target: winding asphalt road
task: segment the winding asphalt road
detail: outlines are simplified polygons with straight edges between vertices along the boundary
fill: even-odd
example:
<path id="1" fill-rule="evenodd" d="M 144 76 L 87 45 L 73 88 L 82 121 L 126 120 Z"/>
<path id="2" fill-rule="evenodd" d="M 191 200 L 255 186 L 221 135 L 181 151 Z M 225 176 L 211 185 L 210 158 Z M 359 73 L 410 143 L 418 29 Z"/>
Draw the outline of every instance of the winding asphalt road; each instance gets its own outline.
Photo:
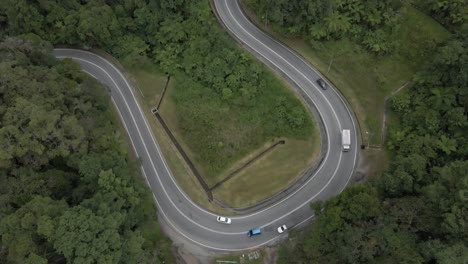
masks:
<path id="1" fill-rule="evenodd" d="M 327 199 L 341 192 L 348 183 L 353 173 L 358 156 L 356 129 L 351 112 L 334 89 L 321 90 L 316 84 L 316 79 L 320 77 L 309 65 L 287 48 L 272 39 L 257 28 L 244 16 L 236 0 L 214 0 L 215 6 L 218 14 L 227 29 L 241 42 L 267 61 L 270 66 L 275 67 L 294 82 L 315 105 L 323 121 L 327 136 L 328 148 L 323 162 L 306 183 L 293 193 L 274 205 L 252 214 L 232 218 L 232 225 L 224 225 L 216 222 L 216 215 L 201 208 L 192 202 L 177 184 L 162 154 L 159 146 L 152 133 L 144 112 L 151 109 L 142 109 L 135 98 L 136 90 L 129 83 L 121 72 L 111 63 L 102 57 L 87 51 L 71 49 L 55 49 L 54 53 L 57 58 L 71 58 L 79 63 L 84 71 L 98 80 L 110 89 L 112 98 L 128 133 L 136 154 L 142 162 L 142 171 L 152 191 L 160 214 L 175 231 L 193 243 L 205 248 L 222 251 L 240 251 L 274 242 L 285 237 L 287 233 L 281 235 L 276 232 L 277 227 L 284 224 L 291 228 L 306 222 L 312 218 L 313 213 L 309 206 L 310 201 Z M 351 151 L 342 153 L 340 134 L 341 129 L 351 129 L 352 141 Z M 245 231 L 255 227 L 262 227 L 262 235 L 248 238 Z"/>

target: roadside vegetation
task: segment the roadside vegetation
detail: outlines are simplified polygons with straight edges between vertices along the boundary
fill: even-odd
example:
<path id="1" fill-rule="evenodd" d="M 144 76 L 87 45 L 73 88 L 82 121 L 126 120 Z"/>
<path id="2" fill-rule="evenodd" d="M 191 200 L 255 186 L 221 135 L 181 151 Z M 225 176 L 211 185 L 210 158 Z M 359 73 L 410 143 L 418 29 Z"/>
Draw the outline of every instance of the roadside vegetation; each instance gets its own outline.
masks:
<path id="1" fill-rule="evenodd" d="M 276 147 L 256 162 L 243 170 L 238 174 L 215 190 L 212 195 L 233 207 L 242 207 L 250 205 L 267 198 L 286 187 L 290 183 L 299 177 L 317 157 L 320 151 L 320 144 L 318 140 L 318 132 L 313 126 L 313 134 L 317 137 L 309 136 L 306 140 L 290 138 L 283 138 L 287 143 Z M 176 179 L 181 187 L 194 201 L 202 206 L 220 214 L 230 214 L 227 211 L 208 201 L 206 195 L 194 176 L 181 157 L 172 152 L 177 152 L 170 140 L 161 129 L 153 114 L 147 112 L 147 117 L 162 148 Z M 141 100 L 148 110 L 157 105 L 166 82 L 166 78 L 161 74 L 161 70 L 148 61 L 135 66 L 123 64 L 143 94 Z M 191 157 L 195 155 L 187 146 L 178 126 L 176 106 L 173 95 L 178 81 L 172 77 L 159 112 L 175 136 Z M 236 161 L 223 171 L 211 178 L 205 180 L 210 187 L 226 177 L 279 139 L 272 139 L 247 155 Z M 197 168 L 203 168 L 200 163 L 195 162 Z M 284 167 L 284 163 L 289 164 Z"/>
<path id="2" fill-rule="evenodd" d="M 153 82 L 161 81 L 161 76 L 170 75 L 177 80 L 172 96 L 175 104 L 177 126 L 184 141 L 208 177 L 213 177 L 247 154 L 274 138 L 290 138 L 296 140 L 309 140 L 314 130 L 312 120 L 299 100 L 269 71 L 248 54 L 241 51 L 221 28 L 211 12 L 208 1 L 163 0 L 159 1 L 111 1 L 5 0 L 0 2 L 0 39 L 26 34 L 37 36 L 55 45 L 62 45 L 103 49 L 135 69 L 143 62 L 148 60 L 164 73 L 159 76 L 138 76 Z M 12 262 L 27 262 L 29 257 L 34 258 L 33 263 L 56 258 L 65 258 L 71 262 L 79 261 L 88 253 L 99 262 L 103 258 L 114 259 L 124 263 L 142 262 L 146 260 L 132 260 L 131 257 L 153 258 L 151 262 L 170 261 L 166 256 L 166 244 L 155 238 L 148 240 L 149 232 L 138 233 L 141 223 L 133 218 L 133 212 L 139 210 L 138 204 L 130 204 L 125 210 L 116 205 L 107 207 L 105 213 L 115 216 L 115 222 L 108 234 L 117 239 L 117 234 L 125 237 L 118 241 L 112 252 L 92 250 L 81 255 L 72 250 L 74 244 L 66 248 L 54 244 L 59 237 L 33 230 L 18 241 L 18 245 L 12 237 L 17 231 L 12 227 L 2 227 L 2 258 Z M 58 201 L 66 198 L 66 206 L 71 208 L 64 221 L 81 221 L 85 218 L 97 221 L 88 223 L 90 229 L 99 230 L 102 218 L 94 218 L 93 214 L 98 214 L 98 207 L 86 199 L 99 199 L 93 195 L 99 192 L 100 185 L 96 183 L 102 167 L 104 178 L 123 177 L 122 184 L 132 185 L 133 181 L 127 180 L 131 173 L 111 171 L 112 164 L 93 164 L 101 162 L 90 160 L 94 169 L 90 179 L 83 179 L 77 163 L 94 141 L 103 148 L 95 148 L 97 159 L 106 156 L 106 147 L 118 148 L 119 154 L 126 155 L 124 145 L 93 134 L 72 142 L 77 145 L 84 139 L 83 149 L 66 149 L 50 160 L 52 166 L 67 173 L 64 177 L 83 193 L 76 197 L 60 196 L 52 197 Z M 11 158 L 7 152 L 2 152 L 2 165 L 7 167 L 17 162 L 22 162 L 23 156 L 30 159 L 32 148 L 41 155 L 52 155 L 43 147 L 32 144 L 22 148 L 17 157 Z M 21 197 L 13 197 L 4 215 L 16 214 L 20 208 L 33 198 L 28 196 L 24 201 Z M 67 72 L 69 78 L 80 84 L 90 81 L 80 73 Z M 19 173 L 3 173 L 4 180 L 19 181 L 23 180 Z M 50 217 L 50 231 L 61 223 L 61 213 Z M 154 212 L 145 212 L 146 224 L 156 226 Z M 148 208 L 145 187 L 140 186 L 136 196 L 145 198 L 144 208 Z M 41 156 L 37 168 L 41 172 L 52 167 L 41 167 L 50 162 Z M 91 112 L 103 109 L 87 109 L 102 106 L 84 102 L 82 106 Z M 123 254 L 115 248 L 126 242 L 129 235 L 132 242 L 121 249 Z M 23 119 L 18 117 L 12 124 L 23 129 Z M 88 120 L 93 130 L 103 121 Z M 2 186 L 2 194 L 10 191 L 11 182 Z M 11 136 L 4 131 L 2 135 L 5 141 L 11 140 Z M 47 127 L 52 132 L 60 132 L 58 127 Z M 35 96 L 37 89 L 30 88 L 30 96 Z M 44 174 L 45 182 L 56 179 Z M 68 90 L 64 89 L 56 93 L 62 92 L 68 100 Z M 70 239 L 69 244 L 78 243 L 80 239 Z M 117 184 L 112 182 L 104 188 L 113 188 Z M 79 127 L 69 133 L 82 133 Z M 101 202 L 105 207 L 107 201 L 105 196 Z M 85 151 L 78 154 L 72 156 L 73 151 Z M 121 166 L 125 166 L 125 161 L 118 160 Z M 6 106 L 2 99 L 2 112 Z M 74 85 L 60 84 L 65 88 Z M 120 217 L 119 213 L 132 215 Z M 35 53 L 28 53 L 34 60 Z M 45 143 L 54 146 L 58 142 Z M 155 239 L 162 245 L 154 245 Z M 43 195 L 42 190 L 34 193 Z M 137 250 L 129 253 L 124 250 Z M 25 143 L 13 141 L 18 145 Z"/>
<path id="3" fill-rule="evenodd" d="M 424 1 L 428 6 L 432 16 L 443 20 L 443 24 L 456 33 L 452 37 L 435 27 L 427 27 L 429 19 L 400 1 L 349 1 L 345 0 L 327 1 L 283 1 L 247 0 L 265 22 L 268 13 L 268 23 L 281 34 L 294 34 L 303 38 L 313 46 L 323 46 L 324 53 L 328 46 L 344 41 L 361 49 L 385 62 L 396 56 L 400 62 L 406 61 L 404 68 L 413 84 L 390 100 L 392 115 L 386 147 L 391 153 L 390 165 L 381 177 L 373 177 L 368 183 L 352 185 L 336 197 L 324 202 L 317 202 L 312 205 L 317 217 L 310 231 L 299 235 L 280 248 L 279 263 L 465 263 L 468 258 L 467 206 L 468 178 L 468 147 L 467 122 L 468 100 L 467 92 L 468 76 L 468 35 L 466 23 L 467 11 L 463 1 Z M 408 23 L 419 26 L 410 34 L 406 34 Z M 374 44 L 369 47 L 368 35 L 373 35 Z M 371 22 L 380 13 L 381 23 Z M 390 70 L 399 71 L 394 65 Z M 325 35 L 315 35 L 320 31 Z M 386 78 L 383 85 L 391 79 Z M 382 21 L 394 21 L 389 24 Z"/>
<path id="4" fill-rule="evenodd" d="M 154 114 L 149 111 L 158 104 L 167 81 L 167 77 L 149 60 L 145 60 L 138 65 L 128 65 L 124 62 L 123 66 L 130 75 L 130 79 L 136 84 L 141 93 L 137 93 L 136 96 L 142 106 L 146 110 L 144 112 L 164 156 L 178 184 L 187 195 L 196 203 L 204 208 L 221 215 L 228 215 L 231 213 L 209 201 L 203 188 L 181 156 L 169 137 L 165 132 L 161 125 L 157 120 Z M 169 126 L 175 137 L 180 138 L 179 130 L 173 128 L 176 121 L 176 115 L 175 106 L 171 94 L 174 89 L 175 78 L 171 78 L 167 88 L 165 98 L 159 109 L 159 112 Z M 182 142 L 179 142 L 186 150 L 187 146 Z"/>
<path id="5" fill-rule="evenodd" d="M 84 2 L 76 1 L 22 1 L 5 0 L 0 6 L 0 15 L 5 18 L 0 24 L 3 29 L 3 34 L 13 35 L 29 32 L 34 33 L 54 44 L 81 45 L 102 48 L 128 64 L 137 66 L 148 58 L 164 73 L 170 75 L 177 80 L 172 94 L 175 105 L 177 127 L 184 141 L 190 149 L 197 164 L 201 164 L 203 175 L 210 181 L 233 163 L 273 138 L 286 137 L 295 139 L 306 140 L 312 135 L 312 120 L 298 99 L 290 92 L 285 89 L 285 85 L 273 74 L 249 55 L 237 48 L 234 42 L 221 28 L 212 13 L 208 1 L 114 1 L 110 4 L 97 1 Z"/>
<path id="6" fill-rule="evenodd" d="M 405 0 L 405 2 L 410 3 L 423 12 L 427 14 L 443 25 L 448 29 L 455 32 L 463 28 L 468 18 L 468 6 L 465 0 L 453 0 L 449 1 L 433 0 Z"/>
<path id="7" fill-rule="evenodd" d="M 0 234 L 1 240 L 0 263 L 38 263 L 81 262 L 112 263 L 171 262 L 170 241 L 161 234 L 157 225 L 156 213 L 151 194 L 138 174 L 138 164 L 130 159 L 116 119 L 105 89 L 81 71 L 79 65 L 70 60 L 58 61 L 52 56 L 52 45 L 34 36 L 24 36 L 17 38 L 7 38 L 0 43 L 0 147 Z"/>
<path id="8" fill-rule="evenodd" d="M 292 244 L 285 245 L 280 254 L 281 263 L 387 263 L 465 263 L 468 258 L 468 233 L 466 227 L 468 221 L 467 206 L 468 180 L 468 136 L 466 132 L 468 125 L 467 119 L 468 99 L 466 91 L 468 66 L 467 35 L 458 40 L 452 41 L 439 49 L 431 64 L 414 76 L 414 83 L 407 92 L 394 98 L 392 102 L 392 109 L 398 117 L 400 123 L 391 126 L 387 145 L 393 155 L 390 167 L 384 175 L 367 184 L 351 186 L 340 195 L 324 203 L 319 202 L 313 205 L 318 216 L 310 232 L 305 234 Z"/>
<path id="9" fill-rule="evenodd" d="M 330 1 L 279 1 L 266 5 L 268 1 L 244 0 L 251 18 L 259 25 L 299 53 L 330 80 L 344 95 L 353 107 L 363 131 L 364 144 L 381 145 L 381 132 L 386 97 L 403 85 L 430 59 L 436 48 L 449 39 L 452 35 L 438 23 L 411 6 L 394 1 L 381 1 L 375 5 L 370 2 L 359 1 L 352 4 L 345 1 L 334 4 Z M 332 5 L 343 6 L 335 11 L 335 15 L 341 17 L 336 21 L 326 15 L 333 9 Z M 368 13 L 384 14 L 378 16 L 377 21 L 372 21 Z M 332 22 L 347 24 L 343 29 L 336 28 Z M 312 32 L 323 29 L 323 35 L 316 35 Z M 319 6 L 318 12 L 313 4 Z M 255 11 L 256 17 L 251 13 Z"/>
<path id="10" fill-rule="evenodd" d="M 210 261 L 211 264 L 226 263 L 238 263 L 253 264 L 272 263 L 270 257 L 266 256 L 269 252 L 268 248 L 263 250 L 258 250 L 244 251 L 240 253 L 235 253 L 222 256 L 218 257 L 215 257 L 211 263 Z"/>
<path id="11" fill-rule="evenodd" d="M 307 141 L 303 140 L 286 139 L 286 144 L 281 144 L 277 146 L 270 152 L 229 180 L 217 188 L 213 190 L 213 195 L 227 204 L 233 207 L 240 208 L 253 205 L 272 196 L 288 187 L 291 183 L 304 173 L 317 158 L 320 151 L 320 146 L 319 142 L 314 142 L 319 138 L 311 138 Z M 257 153 L 252 153 L 226 171 L 222 176 L 226 177 L 231 172 L 238 168 L 244 163 L 250 159 Z M 265 149 L 261 147 L 260 151 Z"/>
<path id="12" fill-rule="evenodd" d="M 117 1 L 111 4 L 95 1 L 85 3 L 77 1 L 47 1 L 39 2 L 6 0 L 0 7 L 0 14 L 7 18 L 8 23 L 3 23 L 4 32 L 11 35 L 32 32 L 55 44 L 76 44 L 102 48 L 119 58 L 136 65 L 145 57 L 149 57 L 161 70 L 178 79 L 173 95 L 176 106 L 178 126 L 185 141 L 194 154 L 194 159 L 202 165 L 206 177 L 211 178 L 225 169 L 233 162 L 260 146 L 269 139 L 278 137 L 307 138 L 312 133 L 312 122 L 301 103 L 267 70 L 246 53 L 240 51 L 230 37 L 221 29 L 211 11 L 208 1 L 137 1 L 133 2 Z"/>

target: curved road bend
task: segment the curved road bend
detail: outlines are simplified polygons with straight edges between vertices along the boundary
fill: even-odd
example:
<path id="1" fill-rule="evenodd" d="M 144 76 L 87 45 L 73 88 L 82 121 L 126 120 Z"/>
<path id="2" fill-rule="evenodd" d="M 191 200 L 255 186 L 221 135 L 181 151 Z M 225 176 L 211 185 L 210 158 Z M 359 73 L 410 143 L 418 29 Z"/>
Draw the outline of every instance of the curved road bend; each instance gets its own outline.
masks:
<path id="1" fill-rule="evenodd" d="M 117 68 L 107 60 L 95 54 L 86 51 L 70 49 L 55 49 L 54 53 L 57 58 L 71 58 L 80 64 L 83 70 L 98 80 L 110 89 L 112 98 L 124 123 L 135 151 L 142 163 L 142 171 L 153 193 L 159 212 L 174 230 L 194 244 L 213 250 L 228 251 L 239 251 L 267 244 L 288 234 L 279 235 L 275 229 L 280 225 L 285 224 L 291 228 L 311 218 L 312 214 L 309 203 L 317 199 L 327 199 L 342 191 L 351 178 L 357 158 L 357 146 L 356 129 L 349 111 L 344 103 L 332 88 L 325 91 L 318 88 L 314 81 L 319 77 L 309 66 L 292 52 L 267 36 L 248 21 L 240 10 L 237 1 L 227 0 L 215 0 L 216 9 L 227 28 L 240 40 L 277 67 L 300 87 L 315 104 L 323 120 L 328 136 L 328 151 L 324 160 L 318 169 L 302 187 L 281 201 L 267 208 L 252 214 L 232 218 L 232 225 L 224 225 L 216 222 L 216 215 L 199 207 L 190 200 L 177 184 L 152 133 L 143 111 L 150 111 L 150 109 L 142 109 L 135 98 L 135 90 Z M 352 130 L 352 150 L 346 154 L 341 151 L 340 132 L 344 127 Z M 254 227 L 262 227 L 262 235 L 250 238 L 246 236 L 246 231 Z"/>

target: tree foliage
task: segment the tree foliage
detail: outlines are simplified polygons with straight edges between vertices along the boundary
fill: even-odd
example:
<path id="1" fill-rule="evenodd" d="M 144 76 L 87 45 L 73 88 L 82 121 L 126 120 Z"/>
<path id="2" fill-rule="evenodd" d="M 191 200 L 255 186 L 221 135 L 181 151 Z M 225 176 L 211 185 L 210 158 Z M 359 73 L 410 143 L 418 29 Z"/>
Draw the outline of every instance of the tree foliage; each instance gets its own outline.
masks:
<path id="1" fill-rule="evenodd" d="M 85 1 L 69 0 L 65 1 L 47 0 L 36 1 L 28 0 L 17 1 L 5 0 L 0 5 L 0 17 L 5 18 L 4 23 L 0 22 L 0 28 L 8 35 L 32 32 L 55 44 L 67 44 L 103 48 L 114 55 L 131 63 L 136 64 L 148 57 L 158 64 L 160 69 L 177 78 L 174 96 L 177 109 L 178 125 L 182 130 L 182 135 L 205 169 L 208 177 L 218 173 L 247 153 L 275 137 L 286 137 L 303 138 L 311 132 L 311 121 L 305 110 L 293 96 L 284 90 L 283 85 L 270 73 L 260 66 L 249 56 L 239 51 L 225 33 L 221 31 L 207 1 L 190 1 L 178 0 L 150 1 L 146 0 L 130 1 Z M 332 23 L 331 27 L 347 27 L 346 22 L 336 25 Z M 9 150 L 10 156 L 23 149 Z M 22 11 L 29 14 L 23 16 Z M 34 32 L 30 25 L 34 24 Z"/>
<path id="2" fill-rule="evenodd" d="M 141 205 L 148 192 L 132 173 L 118 132 L 109 108 L 108 96 L 100 85 L 80 71 L 80 67 L 70 60 L 57 61 L 52 55 L 50 43 L 44 42 L 36 36 L 29 35 L 16 38 L 6 38 L 0 45 L 0 147 L 0 234 L 1 240 L 0 263 L 38 263 L 59 262 L 65 259 L 71 263 L 139 263 L 157 259 L 154 247 L 165 251 L 166 243 L 161 237 L 148 242 L 140 233 L 145 217 L 155 217 L 154 211 L 148 213 Z M 154 245 L 155 241 L 161 241 L 161 245 Z"/>
<path id="3" fill-rule="evenodd" d="M 247 3 L 257 14 L 260 18 L 278 30 L 285 33 L 301 36 L 311 40 L 316 40 L 349 38 L 353 39 L 371 51 L 378 53 L 387 53 L 392 51 L 392 44 L 389 40 L 392 32 L 398 24 L 398 12 L 401 7 L 401 2 L 393 0 L 377 1 L 368 0 L 364 1 L 348 0 L 281 0 L 277 1 L 263 0 L 248 0 Z"/>
<path id="4" fill-rule="evenodd" d="M 439 21 L 440 21 L 445 25 L 449 27 L 454 29 L 458 28 L 465 23 L 468 22 L 468 8 L 467 4 L 465 0 L 453 0 L 449 1 L 439 0 L 414 0 L 411 2 L 420 8 L 427 13 L 431 15 Z"/>
<path id="5" fill-rule="evenodd" d="M 467 120 L 468 96 L 466 88 L 468 83 L 468 47 L 466 39 L 457 39 L 440 48 L 431 63 L 414 77 L 414 84 L 406 91 L 396 97 L 392 103 L 392 108 L 399 118 L 399 124 L 391 127 L 388 146 L 394 152 L 390 167 L 384 176 L 366 184 L 352 186 L 336 197 L 324 202 L 319 202 L 312 205 L 317 217 L 311 231 L 298 238 L 298 241 L 286 246 L 281 250 L 279 263 L 466 263 L 468 259 L 468 202 L 468 161 L 466 160 L 468 148 Z"/>

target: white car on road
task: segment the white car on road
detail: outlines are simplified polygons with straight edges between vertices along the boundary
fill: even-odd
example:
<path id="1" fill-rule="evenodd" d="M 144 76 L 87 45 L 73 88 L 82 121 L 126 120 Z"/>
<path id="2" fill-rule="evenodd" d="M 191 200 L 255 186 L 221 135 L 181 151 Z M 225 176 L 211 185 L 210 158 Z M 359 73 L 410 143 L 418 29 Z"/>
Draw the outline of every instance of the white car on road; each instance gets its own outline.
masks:
<path id="1" fill-rule="evenodd" d="M 287 226 L 285 225 L 283 225 L 277 228 L 278 233 L 282 234 L 284 232 L 287 230 Z"/>
<path id="2" fill-rule="evenodd" d="M 225 224 L 231 224 L 231 219 L 227 217 L 218 216 L 217 218 L 217 222 Z"/>

